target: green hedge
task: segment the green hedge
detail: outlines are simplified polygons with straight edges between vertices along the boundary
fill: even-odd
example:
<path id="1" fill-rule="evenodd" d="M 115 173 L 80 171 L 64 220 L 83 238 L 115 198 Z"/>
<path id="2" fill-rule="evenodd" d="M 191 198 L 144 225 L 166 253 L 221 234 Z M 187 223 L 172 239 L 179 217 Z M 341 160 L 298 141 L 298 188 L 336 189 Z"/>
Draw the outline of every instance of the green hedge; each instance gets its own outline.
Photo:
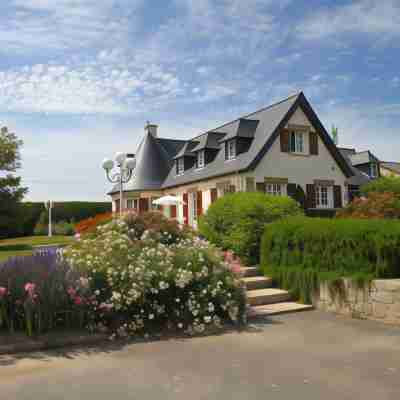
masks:
<path id="1" fill-rule="evenodd" d="M 367 184 L 362 186 L 361 189 L 362 194 L 367 195 L 372 192 L 389 192 L 397 194 L 395 195 L 400 195 L 400 177 L 390 176 L 386 176 L 375 180 L 373 180 Z"/>
<path id="2" fill-rule="evenodd" d="M 209 207 L 206 214 L 199 220 L 199 231 L 207 239 L 214 244 L 224 249 L 232 250 L 246 262 L 250 264 L 259 264 L 259 258 L 260 242 L 266 224 L 288 216 L 301 215 L 302 211 L 294 200 L 288 197 L 282 197 L 272 196 L 256 192 L 239 192 L 232 194 L 228 194 L 220 198 Z"/>
<path id="3" fill-rule="evenodd" d="M 310 302 L 312 292 L 318 288 L 320 281 L 328 281 L 334 285 L 343 277 L 349 277 L 359 284 L 364 284 L 372 279 L 379 278 L 400 278 L 400 222 L 388 220 L 356 220 L 352 219 L 336 220 L 300 217 L 282 220 L 269 225 L 264 233 L 261 245 L 261 264 L 266 274 L 270 275 L 277 280 L 280 286 L 291 291 L 293 295 L 306 302 Z"/>

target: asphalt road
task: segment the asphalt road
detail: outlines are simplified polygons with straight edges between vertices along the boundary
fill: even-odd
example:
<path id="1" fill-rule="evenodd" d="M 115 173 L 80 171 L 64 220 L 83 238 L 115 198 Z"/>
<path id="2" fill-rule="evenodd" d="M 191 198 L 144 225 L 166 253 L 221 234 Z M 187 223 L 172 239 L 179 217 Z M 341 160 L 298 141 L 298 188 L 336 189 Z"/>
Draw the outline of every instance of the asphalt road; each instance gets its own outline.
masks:
<path id="1" fill-rule="evenodd" d="M 368 321 L 352 320 L 316 311 L 303 313 L 281 316 L 254 325 L 246 332 L 236 332 L 210 337 L 119 345 L 112 345 L 86 350 L 73 349 L 63 352 L 50 352 L 12 357 L 0 356 L 0 398 L 7 400 L 50 400 L 66 399 L 105 400 L 136 399 L 147 400 L 170 399 L 248 399 L 339 400 L 352 399 L 373 400 L 400 399 L 400 327 L 392 327 Z"/>

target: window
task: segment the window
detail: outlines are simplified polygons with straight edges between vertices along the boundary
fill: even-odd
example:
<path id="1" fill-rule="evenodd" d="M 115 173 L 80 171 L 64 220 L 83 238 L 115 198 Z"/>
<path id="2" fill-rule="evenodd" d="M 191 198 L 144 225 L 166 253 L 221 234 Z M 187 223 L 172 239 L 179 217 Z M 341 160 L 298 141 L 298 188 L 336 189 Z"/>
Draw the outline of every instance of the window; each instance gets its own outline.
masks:
<path id="1" fill-rule="evenodd" d="M 266 186 L 266 193 L 275 196 L 281 196 L 286 194 L 285 186 L 287 186 L 285 184 L 277 183 L 267 183 Z"/>
<path id="2" fill-rule="evenodd" d="M 180 175 L 184 173 L 184 158 L 179 158 L 177 161 L 177 175 Z"/>
<path id="3" fill-rule="evenodd" d="M 316 207 L 319 208 L 333 208 L 333 194 L 332 187 L 328 186 L 316 186 L 315 188 L 316 202 Z"/>
<path id="4" fill-rule="evenodd" d="M 134 202 L 134 209 L 138 210 L 139 206 L 138 205 L 138 199 L 135 199 Z"/>
<path id="5" fill-rule="evenodd" d="M 235 158 L 236 156 L 236 142 L 234 138 L 233 140 L 229 140 L 226 144 L 226 160 L 231 160 Z"/>
<path id="6" fill-rule="evenodd" d="M 203 168 L 205 165 L 205 152 L 204 150 L 200 150 L 197 154 L 197 168 Z"/>
<path id="7" fill-rule="evenodd" d="M 290 152 L 295 153 L 304 153 L 304 133 L 300 132 L 291 132 L 289 138 L 289 146 Z"/>
<path id="8" fill-rule="evenodd" d="M 189 194 L 189 200 L 190 218 L 190 224 L 193 225 L 196 220 L 197 222 L 197 192 L 192 192 L 190 193 Z"/>
<path id="9" fill-rule="evenodd" d="M 127 199 L 127 209 L 132 209 L 133 207 L 133 199 Z"/>
<path id="10" fill-rule="evenodd" d="M 378 177 L 378 167 L 376 163 L 371 163 L 370 166 L 370 176 L 371 178 L 375 178 Z"/>

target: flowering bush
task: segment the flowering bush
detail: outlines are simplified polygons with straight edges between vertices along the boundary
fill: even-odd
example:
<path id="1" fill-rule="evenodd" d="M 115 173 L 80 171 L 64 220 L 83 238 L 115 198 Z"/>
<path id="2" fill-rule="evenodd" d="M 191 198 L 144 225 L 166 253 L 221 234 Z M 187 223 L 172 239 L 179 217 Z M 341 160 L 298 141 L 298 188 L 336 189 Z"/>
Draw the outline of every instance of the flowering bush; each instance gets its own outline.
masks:
<path id="1" fill-rule="evenodd" d="M 150 213 L 146 216 L 131 216 L 123 220 L 115 219 L 107 224 L 98 226 L 95 233 L 84 236 L 65 252 L 65 257 L 75 270 L 88 276 L 92 292 L 96 295 L 95 311 L 101 318 L 102 325 L 110 325 L 118 335 L 124 336 L 135 333 L 145 333 L 162 329 L 176 329 L 191 333 L 201 333 L 209 326 L 220 326 L 224 321 L 242 322 L 245 314 L 245 295 L 238 275 L 233 272 L 223 260 L 222 254 L 205 242 L 182 230 L 174 223 Z"/>
<path id="2" fill-rule="evenodd" d="M 95 231 L 96 227 L 101 224 L 109 222 L 112 219 L 113 215 L 110 211 L 109 213 L 98 214 L 93 217 L 92 217 L 82 220 L 76 224 L 75 224 L 74 228 L 76 233 L 81 234 L 87 233 Z"/>
<path id="3" fill-rule="evenodd" d="M 84 277 L 71 269 L 68 264 L 63 261 L 59 254 L 51 252 L 25 257 L 13 257 L 0 265 L 0 328 L 5 328 L 12 332 L 17 329 L 26 331 L 28 335 L 39 333 L 58 327 L 82 327 L 90 322 L 92 317 L 89 312 L 92 306 L 87 306 L 93 299 L 90 294 L 88 282 L 86 291 L 82 301 L 79 305 L 70 294 L 70 290 L 83 291 Z"/>

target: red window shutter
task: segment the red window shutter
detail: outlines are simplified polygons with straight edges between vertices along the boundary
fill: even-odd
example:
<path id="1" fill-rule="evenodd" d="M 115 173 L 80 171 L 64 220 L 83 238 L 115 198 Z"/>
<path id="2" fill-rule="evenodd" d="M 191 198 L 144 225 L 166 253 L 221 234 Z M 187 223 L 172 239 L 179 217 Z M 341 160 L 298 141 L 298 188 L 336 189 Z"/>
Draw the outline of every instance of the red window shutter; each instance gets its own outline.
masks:
<path id="1" fill-rule="evenodd" d="M 316 200 L 315 185 L 313 184 L 307 184 L 306 189 L 307 193 L 307 197 L 306 201 L 307 209 L 314 208 L 316 208 Z"/>
<path id="2" fill-rule="evenodd" d="M 140 198 L 139 201 L 139 213 L 148 211 L 148 199 L 146 198 Z"/>
<path id="3" fill-rule="evenodd" d="M 310 154 L 313 155 L 318 155 L 318 134 L 314 132 L 310 132 L 309 136 L 310 140 L 309 139 L 310 150 Z"/>
<path id="4" fill-rule="evenodd" d="M 341 208 L 343 207 L 342 194 L 342 190 L 340 185 L 335 185 L 333 189 L 334 189 L 334 194 L 333 192 L 334 198 L 334 208 Z"/>
<path id="5" fill-rule="evenodd" d="M 214 189 L 211 189 L 211 203 L 215 202 L 218 198 L 218 192 L 216 188 L 212 188 Z"/>
<path id="6" fill-rule="evenodd" d="M 183 210 L 184 224 L 188 225 L 188 195 L 189 194 L 185 193 L 183 195 L 183 203 L 184 201 Z"/>
<path id="7" fill-rule="evenodd" d="M 171 205 L 170 208 L 170 212 L 171 218 L 176 218 L 177 216 L 177 206 L 175 205 Z"/>
<path id="8" fill-rule="evenodd" d="M 197 215 L 199 216 L 203 214 L 202 203 L 202 191 L 198 191 L 197 194 Z"/>
<path id="9" fill-rule="evenodd" d="M 289 152 L 289 132 L 287 129 L 283 129 L 280 134 L 280 140 L 281 152 Z"/>

